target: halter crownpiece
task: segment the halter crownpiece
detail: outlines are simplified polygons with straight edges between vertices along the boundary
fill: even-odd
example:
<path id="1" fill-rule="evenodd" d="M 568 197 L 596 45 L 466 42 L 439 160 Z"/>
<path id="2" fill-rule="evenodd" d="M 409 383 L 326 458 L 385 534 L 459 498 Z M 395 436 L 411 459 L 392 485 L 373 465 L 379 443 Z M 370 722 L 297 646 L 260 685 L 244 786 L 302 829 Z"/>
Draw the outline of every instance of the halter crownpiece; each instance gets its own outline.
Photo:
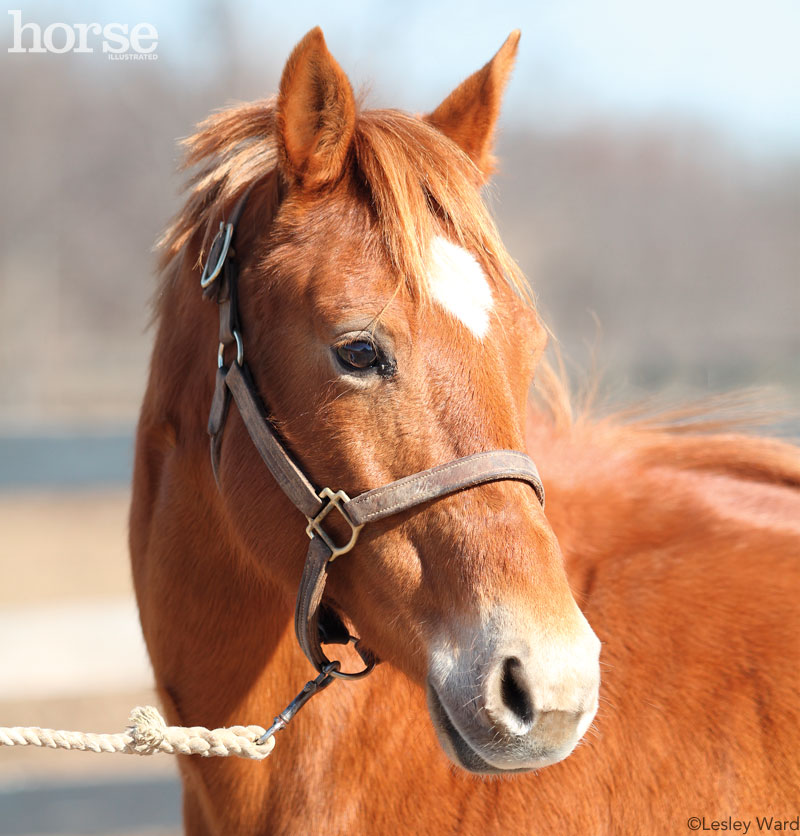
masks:
<path id="1" fill-rule="evenodd" d="M 338 616 L 321 603 L 331 562 L 355 546 L 363 526 L 465 489 L 500 480 L 518 480 L 530 484 L 543 508 L 546 495 L 535 464 L 527 454 L 518 451 L 502 450 L 475 453 L 411 475 L 350 498 L 343 490 L 317 489 L 294 460 L 268 418 L 244 356 L 244 347 L 238 309 L 238 263 L 232 250 L 237 227 L 253 185 L 238 200 L 227 222 L 223 221 L 210 249 L 200 280 L 204 295 L 217 299 L 220 315 L 218 366 L 208 424 L 212 469 L 219 488 L 219 450 L 232 396 L 253 443 L 280 488 L 307 519 L 306 533 L 311 538 L 296 601 L 294 630 L 300 646 L 319 674 L 277 718 L 266 736 L 285 725 L 306 701 L 336 678 L 358 678 L 371 672 L 376 660 L 351 636 Z M 329 660 L 323 650 L 321 638 L 326 643 L 353 643 L 366 666 L 356 674 L 341 671 L 339 662 Z M 338 545 L 323 525 L 327 516 L 335 511 L 350 528 L 349 540 Z M 235 356 L 226 364 L 226 353 L 235 346 Z M 324 625 L 320 618 L 324 608 Z"/>

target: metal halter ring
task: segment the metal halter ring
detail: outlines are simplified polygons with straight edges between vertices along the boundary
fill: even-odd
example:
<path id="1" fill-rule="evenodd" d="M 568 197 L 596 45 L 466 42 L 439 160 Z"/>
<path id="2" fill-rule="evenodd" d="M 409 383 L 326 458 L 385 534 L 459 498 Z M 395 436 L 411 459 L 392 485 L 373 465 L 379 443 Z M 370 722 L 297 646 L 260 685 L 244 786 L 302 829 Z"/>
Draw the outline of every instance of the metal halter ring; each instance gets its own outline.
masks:
<path id="1" fill-rule="evenodd" d="M 241 336 L 237 330 L 233 330 L 233 334 L 236 344 L 236 361 L 240 368 L 243 364 L 244 358 L 244 353 L 243 342 Z M 224 355 L 226 344 L 221 342 L 220 341 L 218 351 L 218 368 L 224 368 Z"/>
<path id="2" fill-rule="evenodd" d="M 229 223 L 220 222 L 220 228 L 213 241 L 209 250 L 209 255 L 203 270 L 200 282 L 201 288 L 205 289 L 214 282 L 221 271 L 227 257 L 234 230 L 233 224 Z M 211 263 L 214 252 L 220 241 L 222 241 L 220 252 L 212 271 L 210 272 Z"/>
<path id="3" fill-rule="evenodd" d="M 348 642 L 353 645 L 356 651 L 364 663 L 365 667 L 360 671 L 352 673 L 343 671 L 338 667 L 329 670 L 329 666 L 325 666 L 322 671 L 327 671 L 327 675 L 335 678 L 355 680 L 362 678 L 369 674 L 374 668 L 376 663 L 374 658 L 365 654 L 359 647 L 360 639 L 351 635 Z"/>

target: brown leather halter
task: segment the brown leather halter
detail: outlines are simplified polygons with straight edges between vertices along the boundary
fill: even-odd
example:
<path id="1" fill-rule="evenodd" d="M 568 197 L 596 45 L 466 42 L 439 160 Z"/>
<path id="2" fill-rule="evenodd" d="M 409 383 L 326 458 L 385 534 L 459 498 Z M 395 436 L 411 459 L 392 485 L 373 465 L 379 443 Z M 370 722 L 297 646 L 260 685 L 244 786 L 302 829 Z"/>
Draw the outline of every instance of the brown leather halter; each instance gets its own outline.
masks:
<path id="1" fill-rule="evenodd" d="M 310 541 L 296 603 L 295 632 L 300 646 L 319 674 L 277 718 L 261 741 L 285 726 L 306 700 L 337 678 L 358 678 L 370 672 L 377 660 L 359 645 L 359 640 L 350 635 L 338 615 L 321 604 L 330 563 L 353 548 L 363 526 L 455 492 L 498 480 L 517 480 L 529 483 L 544 507 L 544 489 L 533 460 L 525 453 L 508 450 L 482 451 L 406 477 L 350 498 L 343 490 L 317 489 L 294 460 L 270 421 L 244 358 L 244 346 L 237 302 L 238 266 L 231 243 L 251 189 L 241 196 L 227 222 L 221 222 L 200 280 L 205 295 L 218 301 L 220 316 L 218 368 L 208 424 L 212 466 L 217 485 L 222 435 L 232 395 L 253 443 L 278 485 L 307 519 L 306 531 Z M 340 671 L 340 662 L 328 660 L 321 643 L 346 643 L 352 642 L 366 666 L 356 674 Z M 327 515 L 335 510 L 350 528 L 350 539 L 339 546 L 322 526 Z M 235 346 L 236 355 L 226 366 L 225 353 Z"/>

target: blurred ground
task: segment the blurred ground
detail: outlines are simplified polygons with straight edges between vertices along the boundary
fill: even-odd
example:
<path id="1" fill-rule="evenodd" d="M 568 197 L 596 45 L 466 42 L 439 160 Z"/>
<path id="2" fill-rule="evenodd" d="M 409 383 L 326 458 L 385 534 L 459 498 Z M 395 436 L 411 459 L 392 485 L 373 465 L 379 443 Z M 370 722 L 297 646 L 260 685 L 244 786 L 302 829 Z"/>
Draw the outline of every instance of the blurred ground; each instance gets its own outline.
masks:
<path id="1" fill-rule="evenodd" d="M 117 732 L 124 730 L 131 707 L 156 702 L 132 593 L 126 544 L 128 495 L 126 488 L 100 491 L 0 493 L 0 579 L 0 725 L 28 725 L 84 731 Z M 180 804 L 175 762 L 166 756 L 140 757 L 15 747 L 0 749 L 0 836 L 32 836 L 38 834 L 119 834 L 137 836 L 178 833 Z"/>

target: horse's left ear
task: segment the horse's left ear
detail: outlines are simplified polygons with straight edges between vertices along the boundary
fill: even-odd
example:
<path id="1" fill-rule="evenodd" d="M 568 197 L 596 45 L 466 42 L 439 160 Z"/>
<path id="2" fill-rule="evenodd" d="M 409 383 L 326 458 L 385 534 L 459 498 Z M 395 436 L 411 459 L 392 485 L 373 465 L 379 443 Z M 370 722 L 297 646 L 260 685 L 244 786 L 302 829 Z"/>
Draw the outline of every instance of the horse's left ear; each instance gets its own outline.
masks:
<path id="1" fill-rule="evenodd" d="M 315 27 L 298 43 L 287 62 L 281 78 L 276 114 L 276 121 L 283 171 L 290 183 L 299 183 L 308 188 L 317 188 L 333 181 L 341 174 L 354 131 L 356 107 L 352 89 L 347 76 L 329 52 L 321 28 Z"/>
<path id="2" fill-rule="evenodd" d="M 455 142 L 468 154 L 486 180 L 491 176 L 494 166 L 492 151 L 495 126 L 499 115 L 502 96 L 515 61 L 520 34 L 519 30 L 514 30 L 509 36 L 493 58 L 482 68 L 468 78 L 447 97 L 434 112 L 426 116 L 425 120 L 438 129 Z"/>

